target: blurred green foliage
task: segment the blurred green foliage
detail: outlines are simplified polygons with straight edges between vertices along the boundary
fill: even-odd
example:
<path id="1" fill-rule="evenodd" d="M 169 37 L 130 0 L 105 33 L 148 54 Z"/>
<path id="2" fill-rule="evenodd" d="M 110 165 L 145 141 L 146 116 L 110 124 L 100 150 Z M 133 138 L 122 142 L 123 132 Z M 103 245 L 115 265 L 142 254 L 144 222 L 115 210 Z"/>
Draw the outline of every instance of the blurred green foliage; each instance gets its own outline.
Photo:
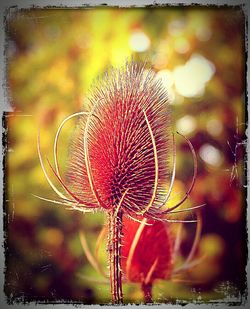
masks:
<path id="1" fill-rule="evenodd" d="M 195 187 L 189 200 L 189 205 L 207 203 L 202 211 L 203 221 L 203 232 L 197 255 L 207 254 L 207 260 L 184 274 L 179 283 L 162 281 L 155 284 L 153 294 L 156 302 L 203 302 L 216 301 L 240 303 L 244 297 L 245 289 L 246 244 L 244 187 L 246 180 L 244 169 L 244 151 L 246 111 L 245 85 L 245 52 L 244 15 L 240 7 L 172 7 L 130 8 L 42 9 L 16 10 L 9 14 L 6 25 L 7 35 L 6 57 L 9 98 L 14 112 L 5 115 L 7 123 L 7 150 L 5 158 L 6 194 L 6 213 L 5 217 L 6 235 L 6 274 L 5 291 L 10 302 L 19 300 L 59 302 L 110 303 L 109 285 L 90 281 L 103 281 L 86 259 L 79 240 L 79 231 L 84 231 L 91 250 L 93 252 L 97 237 L 105 221 L 103 213 L 85 215 L 37 199 L 32 194 L 50 198 L 55 198 L 43 174 L 38 158 L 36 147 L 37 131 L 41 127 L 41 145 L 43 156 L 52 159 L 54 134 L 63 118 L 86 107 L 88 92 L 94 80 L 111 65 L 119 66 L 132 57 L 137 60 L 147 60 L 162 79 L 168 83 L 173 123 L 173 131 L 178 130 L 187 136 L 193 144 L 198 156 L 199 171 Z M 192 158 L 184 141 L 177 137 L 177 198 L 184 193 L 190 182 L 193 165 Z M 75 124 L 72 119 L 62 132 L 59 148 L 61 170 L 65 168 L 70 140 Z M 141 303 L 142 295 L 139 286 L 125 284 L 124 289 L 125 302 Z M 193 227 L 186 226 L 179 259 L 183 261 L 191 246 L 194 236 Z M 101 263 L 105 269 L 107 265 L 105 246 L 103 242 L 100 252 Z"/>

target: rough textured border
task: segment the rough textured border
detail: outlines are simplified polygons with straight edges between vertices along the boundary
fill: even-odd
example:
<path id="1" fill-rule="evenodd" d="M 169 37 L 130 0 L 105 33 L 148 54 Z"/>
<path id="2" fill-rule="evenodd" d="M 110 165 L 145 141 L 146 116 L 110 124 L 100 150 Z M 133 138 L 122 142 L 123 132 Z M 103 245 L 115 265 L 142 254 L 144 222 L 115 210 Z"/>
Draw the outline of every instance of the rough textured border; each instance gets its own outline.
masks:
<path id="1" fill-rule="evenodd" d="M 245 1 L 236 0 L 226 1 L 225 0 L 219 1 L 204 0 L 196 1 L 183 1 L 173 0 L 167 1 L 161 0 L 155 1 L 137 0 L 139 1 L 131 0 L 112 0 L 104 1 L 92 0 L 86 1 L 72 0 L 68 1 L 62 0 L 32 0 L 18 0 L 1 0 L 0 5 L 0 69 L 1 73 L 0 102 L 0 106 L 2 121 L 2 150 L 1 163 L 2 167 L 0 177 L 1 181 L 0 185 L 2 190 L 4 187 L 3 177 L 4 173 L 4 151 L 7 140 L 6 139 L 6 131 L 7 129 L 5 119 L 6 114 L 12 110 L 12 109 L 8 101 L 8 89 L 6 79 L 6 70 L 5 47 L 6 39 L 5 35 L 6 17 L 11 7 L 15 11 L 16 9 L 43 8 L 52 8 L 54 7 L 63 8 L 67 7 L 72 8 L 82 8 L 91 6 L 98 7 L 112 6 L 119 7 L 151 7 L 169 5 L 178 5 L 182 6 L 191 5 L 193 6 L 198 5 L 208 6 L 212 5 L 216 6 L 229 5 L 227 6 L 241 5 L 245 13 L 246 19 L 245 45 L 246 59 L 246 92 L 245 97 L 246 103 L 248 98 L 249 63 L 248 52 L 248 44 L 249 24 L 247 21 L 247 17 L 250 9 L 250 5 Z M 8 305 L 3 291 L 4 281 L 4 244 L 4 225 L 3 216 L 5 208 L 2 206 L 0 209 L 1 220 L 0 221 L 0 241 L 1 245 L 0 260 L 0 308 L 3 309 L 11 307 L 18 308 L 26 308 L 25 304 L 20 304 Z M 219 308 L 223 308 L 232 305 L 236 308 L 248 307 L 250 303 L 247 299 L 241 306 L 236 303 L 223 303 L 215 302 L 212 304 L 199 304 L 195 303 L 191 304 L 178 304 L 173 307 L 179 307 L 184 305 L 190 308 L 194 308 L 198 305 L 205 308 L 215 306 Z M 71 304 L 73 303 L 61 304 L 56 303 L 57 308 L 74 308 L 80 306 L 80 304 Z M 33 307 L 37 309 L 44 308 L 44 303 L 39 302 L 37 303 L 30 303 L 29 308 Z M 247 197 L 249 197 L 248 175 L 246 170 L 246 185 Z M 250 222 L 250 213 L 248 209 L 246 214 L 247 224 L 247 230 Z M 247 267 L 247 280 L 249 284 L 249 260 L 248 258 Z M 5 200 L 4 192 L 1 192 L 1 201 Z M 248 115 L 249 111 L 247 106 L 246 120 L 248 120 Z M 101 306 L 98 305 L 89 305 L 92 308 Z M 127 308 L 137 306 L 135 305 L 126 305 Z M 152 307 L 159 308 L 159 305 L 154 304 Z M 246 159 L 246 167 L 249 167 L 249 163 Z M 247 143 L 247 153 L 249 153 L 249 146 Z M 165 306 L 165 304 L 161 304 L 160 307 Z M 246 134 L 248 137 L 248 127 Z M 248 285 L 248 295 L 250 290 Z"/>

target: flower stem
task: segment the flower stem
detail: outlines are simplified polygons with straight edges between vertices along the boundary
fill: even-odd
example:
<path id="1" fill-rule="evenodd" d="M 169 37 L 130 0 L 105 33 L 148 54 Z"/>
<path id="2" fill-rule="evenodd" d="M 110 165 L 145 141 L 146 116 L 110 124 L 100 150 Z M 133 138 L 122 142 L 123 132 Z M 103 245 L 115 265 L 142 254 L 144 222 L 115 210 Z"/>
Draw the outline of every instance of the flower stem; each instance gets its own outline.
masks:
<path id="1" fill-rule="evenodd" d="M 144 281 L 141 286 L 142 292 L 143 290 L 144 298 L 145 303 L 151 303 L 153 302 L 152 297 L 152 283 L 149 283 L 145 284 Z"/>
<path id="2" fill-rule="evenodd" d="M 111 210 L 108 214 L 108 228 L 109 226 L 108 245 L 109 263 L 110 271 L 110 280 L 112 299 L 113 304 L 123 304 L 122 283 L 121 257 L 121 247 L 122 225 L 122 211 Z"/>

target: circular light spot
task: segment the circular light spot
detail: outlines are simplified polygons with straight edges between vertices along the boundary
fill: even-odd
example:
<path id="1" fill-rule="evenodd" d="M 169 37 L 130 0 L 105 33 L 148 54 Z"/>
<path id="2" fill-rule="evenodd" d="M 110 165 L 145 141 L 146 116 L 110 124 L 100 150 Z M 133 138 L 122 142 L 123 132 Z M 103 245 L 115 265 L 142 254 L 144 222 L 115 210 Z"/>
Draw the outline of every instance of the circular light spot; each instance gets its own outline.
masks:
<path id="1" fill-rule="evenodd" d="M 197 125 L 196 121 L 194 117 L 189 115 L 187 115 L 183 117 L 176 122 L 176 127 L 179 132 L 185 135 L 189 134 L 195 130 L 197 126 Z"/>
<path id="2" fill-rule="evenodd" d="M 137 32 L 132 33 L 130 38 L 129 41 L 130 48 L 134 51 L 139 52 L 143 52 L 147 50 L 149 48 L 150 44 L 150 40 L 146 34 L 144 32 L 140 31 L 135 31 Z"/>
<path id="3" fill-rule="evenodd" d="M 204 89 L 204 85 L 196 75 L 193 75 L 192 71 L 190 67 L 186 65 L 182 66 L 176 67 L 173 73 L 174 75 L 175 87 L 177 92 L 181 95 L 185 97 L 194 97 L 198 95 L 199 93 L 203 93 Z"/>
<path id="4" fill-rule="evenodd" d="M 222 161 L 222 157 L 221 153 L 218 149 L 213 146 L 209 144 L 203 144 L 199 151 L 199 154 L 203 161 L 206 163 L 217 167 L 221 165 Z"/>
<path id="5" fill-rule="evenodd" d="M 211 79 L 215 72 L 215 68 L 214 64 L 201 55 L 197 54 L 193 54 L 189 61 L 188 62 L 188 67 L 189 65 L 191 70 L 192 68 L 193 74 L 194 74 L 198 75 L 201 81 L 201 82 L 205 83 L 209 81 Z"/>
<path id="6" fill-rule="evenodd" d="M 219 119 L 213 118 L 209 120 L 208 119 L 206 126 L 207 130 L 210 134 L 214 136 L 218 136 L 222 133 L 223 127 L 221 121 L 217 120 Z"/>
<path id="7" fill-rule="evenodd" d="M 206 84 L 212 77 L 215 71 L 215 66 L 209 61 L 204 57 L 198 54 L 194 54 L 185 64 L 186 65 L 179 66 L 175 68 L 173 74 L 175 83 L 176 91 L 180 94 L 185 97 L 191 97 L 202 96 L 204 93 Z"/>

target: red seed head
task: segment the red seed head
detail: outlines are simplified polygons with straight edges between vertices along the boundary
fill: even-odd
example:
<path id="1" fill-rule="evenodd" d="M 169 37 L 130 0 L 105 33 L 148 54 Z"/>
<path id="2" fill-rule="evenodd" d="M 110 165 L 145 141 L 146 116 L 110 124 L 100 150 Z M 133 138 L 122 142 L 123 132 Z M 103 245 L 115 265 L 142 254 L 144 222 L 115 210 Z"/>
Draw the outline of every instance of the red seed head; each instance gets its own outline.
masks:
<path id="1" fill-rule="evenodd" d="M 147 221 L 150 225 L 141 224 L 129 219 L 124 219 L 124 234 L 123 241 L 121 266 L 128 281 L 140 283 L 151 284 L 156 279 L 168 279 L 171 274 L 173 267 L 173 241 L 168 224 L 160 221 Z"/>
<path id="2" fill-rule="evenodd" d="M 68 186 L 81 202 L 91 205 L 98 203 L 101 207 L 109 209 L 118 205 L 124 195 L 122 207 L 127 212 L 141 212 L 145 210 L 148 204 L 152 202 L 152 208 L 162 203 L 166 189 L 166 184 L 168 177 L 168 168 L 167 163 L 169 151 L 169 131 L 170 119 L 167 93 L 163 88 L 160 81 L 156 79 L 154 71 L 145 69 L 145 64 L 138 64 L 133 62 L 120 69 L 112 69 L 94 86 L 89 100 L 92 108 L 89 116 L 82 116 L 79 122 L 77 136 L 71 148 L 68 172 Z M 152 200 L 152 195 L 156 196 Z"/>

